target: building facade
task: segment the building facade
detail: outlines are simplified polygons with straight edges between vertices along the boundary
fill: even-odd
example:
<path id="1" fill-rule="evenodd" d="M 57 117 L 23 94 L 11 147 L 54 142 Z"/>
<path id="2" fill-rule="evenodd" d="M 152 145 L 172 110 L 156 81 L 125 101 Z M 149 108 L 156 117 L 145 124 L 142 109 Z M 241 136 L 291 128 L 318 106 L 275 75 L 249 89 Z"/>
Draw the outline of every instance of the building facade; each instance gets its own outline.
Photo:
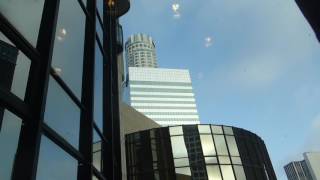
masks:
<path id="1" fill-rule="evenodd" d="M 309 171 L 305 160 L 301 161 L 298 161 L 292 162 L 288 164 L 284 167 L 288 180 L 313 180 Z"/>
<path id="2" fill-rule="evenodd" d="M 276 180 L 276 176 L 265 145 L 262 139 L 256 135 L 246 130 L 233 127 L 217 125 L 183 125 L 181 126 L 176 126 L 157 128 L 129 134 L 126 137 L 127 171 L 128 175 L 128 180 L 142 180 L 146 179 L 151 180 Z"/>
<path id="3" fill-rule="evenodd" d="M 320 152 L 307 152 L 303 154 L 304 160 L 300 161 L 295 161 L 288 163 L 285 167 L 284 165 L 284 169 L 288 178 L 288 180 L 320 180 Z"/>
<path id="4" fill-rule="evenodd" d="M 126 57 L 127 61 L 127 65 L 130 67 L 147 67 L 154 68 L 158 67 L 156 56 L 155 45 L 151 37 L 145 34 L 137 34 L 130 36 L 125 44 Z"/>
<path id="5" fill-rule="evenodd" d="M 130 4 L 128 0 L 106 1 L 99 0 L 95 1 L 45 0 L 33 1 L 0 1 L 0 112 L 3 111 L 0 135 L 0 180 L 45 180 L 49 179 L 74 180 L 89 180 L 94 177 L 100 180 L 107 179 L 121 179 L 120 133 L 116 102 L 119 98 L 110 98 L 117 90 L 117 79 L 108 79 L 111 77 L 116 78 L 115 72 L 111 68 L 116 69 L 117 55 L 121 54 L 123 47 L 121 26 L 118 22 L 118 18 L 129 10 Z M 100 168 L 96 168 L 93 163 L 93 135 L 102 139 L 103 163 Z"/>
<path id="6" fill-rule="evenodd" d="M 190 75 L 188 70 L 182 69 L 147 68 L 139 67 L 129 67 L 129 77 L 126 90 L 128 103 L 138 111 L 163 126 L 183 124 L 196 124 L 200 123 L 196 103 L 191 81 Z"/>

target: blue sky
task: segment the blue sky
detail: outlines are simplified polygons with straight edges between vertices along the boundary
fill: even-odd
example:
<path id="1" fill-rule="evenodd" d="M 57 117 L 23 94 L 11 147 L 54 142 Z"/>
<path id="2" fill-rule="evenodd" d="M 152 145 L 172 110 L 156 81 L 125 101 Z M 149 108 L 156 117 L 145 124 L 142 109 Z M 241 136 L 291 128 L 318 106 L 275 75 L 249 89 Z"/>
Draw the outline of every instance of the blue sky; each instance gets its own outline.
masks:
<path id="1" fill-rule="evenodd" d="M 160 67 L 169 68 L 186 68 L 190 70 L 201 122 L 206 123 L 226 124 L 244 128 L 256 133 L 265 140 L 279 180 L 286 179 L 282 166 L 290 161 L 302 159 L 302 152 L 320 150 L 320 110 L 319 106 L 320 98 L 320 45 L 317 41 L 313 32 L 296 5 L 293 0 L 270 0 L 266 1 L 248 0 L 172 0 L 168 1 L 152 0 L 131 0 L 131 10 L 120 20 L 123 26 L 125 39 L 130 35 L 136 33 L 145 33 L 151 35 L 155 41 L 158 61 Z M 172 8 L 172 4 L 180 4 L 176 12 Z M 210 44 L 205 45 L 207 36 L 211 38 Z M 174 15 L 179 13 L 179 17 Z"/>

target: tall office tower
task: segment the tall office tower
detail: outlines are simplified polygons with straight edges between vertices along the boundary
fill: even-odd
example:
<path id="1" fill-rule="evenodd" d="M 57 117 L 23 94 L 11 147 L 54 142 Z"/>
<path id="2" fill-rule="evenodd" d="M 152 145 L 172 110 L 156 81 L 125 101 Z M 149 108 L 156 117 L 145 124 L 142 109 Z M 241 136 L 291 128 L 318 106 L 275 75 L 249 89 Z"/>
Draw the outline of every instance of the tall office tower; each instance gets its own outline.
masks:
<path id="1" fill-rule="evenodd" d="M 182 69 L 147 68 L 141 67 L 128 67 L 129 77 L 126 90 L 127 99 L 128 103 L 138 111 L 142 113 L 162 126 L 186 124 L 196 124 L 200 123 L 194 96 L 190 75 L 188 70 Z"/>
<path id="2" fill-rule="evenodd" d="M 311 177 L 310 173 L 306 164 L 305 160 L 301 161 L 297 161 L 291 162 L 284 167 L 286 173 L 288 178 L 288 180 L 314 180 Z"/>
<path id="3" fill-rule="evenodd" d="M 10 91 L 13 79 L 16 62 L 18 54 L 18 49 L 13 46 L 7 43 L 0 40 L 0 85 L 1 91 Z M 4 113 L 4 108 L 2 107 L 0 107 L 0 132 L 1 130 Z"/>
<path id="4" fill-rule="evenodd" d="M 158 67 L 156 57 L 155 49 L 155 45 L 151 37 L 147 35 L 143 34 L 137 34 L 129 37 L 125 45 L 126 56 L 127 60 L 127 65 L 130 67 L 149 67 L 154 68 Z"/>
<path id="5" fill-rule="evenodd" d="M 313 180 L 320 180 L 320 152 L 308 152 L 303 154 L 305 161 Z"/>

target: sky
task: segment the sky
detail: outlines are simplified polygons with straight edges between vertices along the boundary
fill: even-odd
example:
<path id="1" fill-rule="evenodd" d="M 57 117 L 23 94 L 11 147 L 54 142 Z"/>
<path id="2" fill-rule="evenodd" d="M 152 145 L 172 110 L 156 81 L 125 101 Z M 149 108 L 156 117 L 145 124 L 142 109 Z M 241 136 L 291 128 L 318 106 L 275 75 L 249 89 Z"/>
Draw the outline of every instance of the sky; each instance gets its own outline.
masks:
<path id="1" fill-rule="evenodd" d="M 140 33 L 145 33 L 151 36 L 155 41 L 157 57 L 159 66 L 163 68 L 184 68 L 190 70 L 201 123 L 210 123 L 231 125 L 249 130 L 257 134 L 265 141 L 278 178 L 282 180 L 286 179 L 283 167 L 286 163 L 295 160 L 302 160 L 302 153 L 308 151 L 320 151 L 320 110 L 319 106 L 320 98 L 320 45 L 311 29 L 293 0 L 270 0 L 266 1 L 248 0 L 171 0 L 167 1 L 153 0 L 131 0 L 131 10 L 120 19 L 123 28 L 125 41 L 131 34 Z"/>

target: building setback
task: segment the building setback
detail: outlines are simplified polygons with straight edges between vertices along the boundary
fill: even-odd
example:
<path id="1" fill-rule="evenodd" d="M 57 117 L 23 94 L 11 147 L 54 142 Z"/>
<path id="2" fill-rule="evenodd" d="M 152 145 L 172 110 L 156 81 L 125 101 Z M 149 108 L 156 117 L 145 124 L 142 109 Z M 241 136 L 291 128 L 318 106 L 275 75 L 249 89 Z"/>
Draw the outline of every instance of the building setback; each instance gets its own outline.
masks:
<path id="1" fill-rule="evenodd" d="M 162 126 L 184 124 L 198 124 L 200 123 L 191 81 L 190 75 L 188 70 L 182 69 L 147 68 L 137 67 L 129 67 L 129 79 L 127 85 L 127 100 L 131 106 L 151 119 L 155 121 Z"/>

